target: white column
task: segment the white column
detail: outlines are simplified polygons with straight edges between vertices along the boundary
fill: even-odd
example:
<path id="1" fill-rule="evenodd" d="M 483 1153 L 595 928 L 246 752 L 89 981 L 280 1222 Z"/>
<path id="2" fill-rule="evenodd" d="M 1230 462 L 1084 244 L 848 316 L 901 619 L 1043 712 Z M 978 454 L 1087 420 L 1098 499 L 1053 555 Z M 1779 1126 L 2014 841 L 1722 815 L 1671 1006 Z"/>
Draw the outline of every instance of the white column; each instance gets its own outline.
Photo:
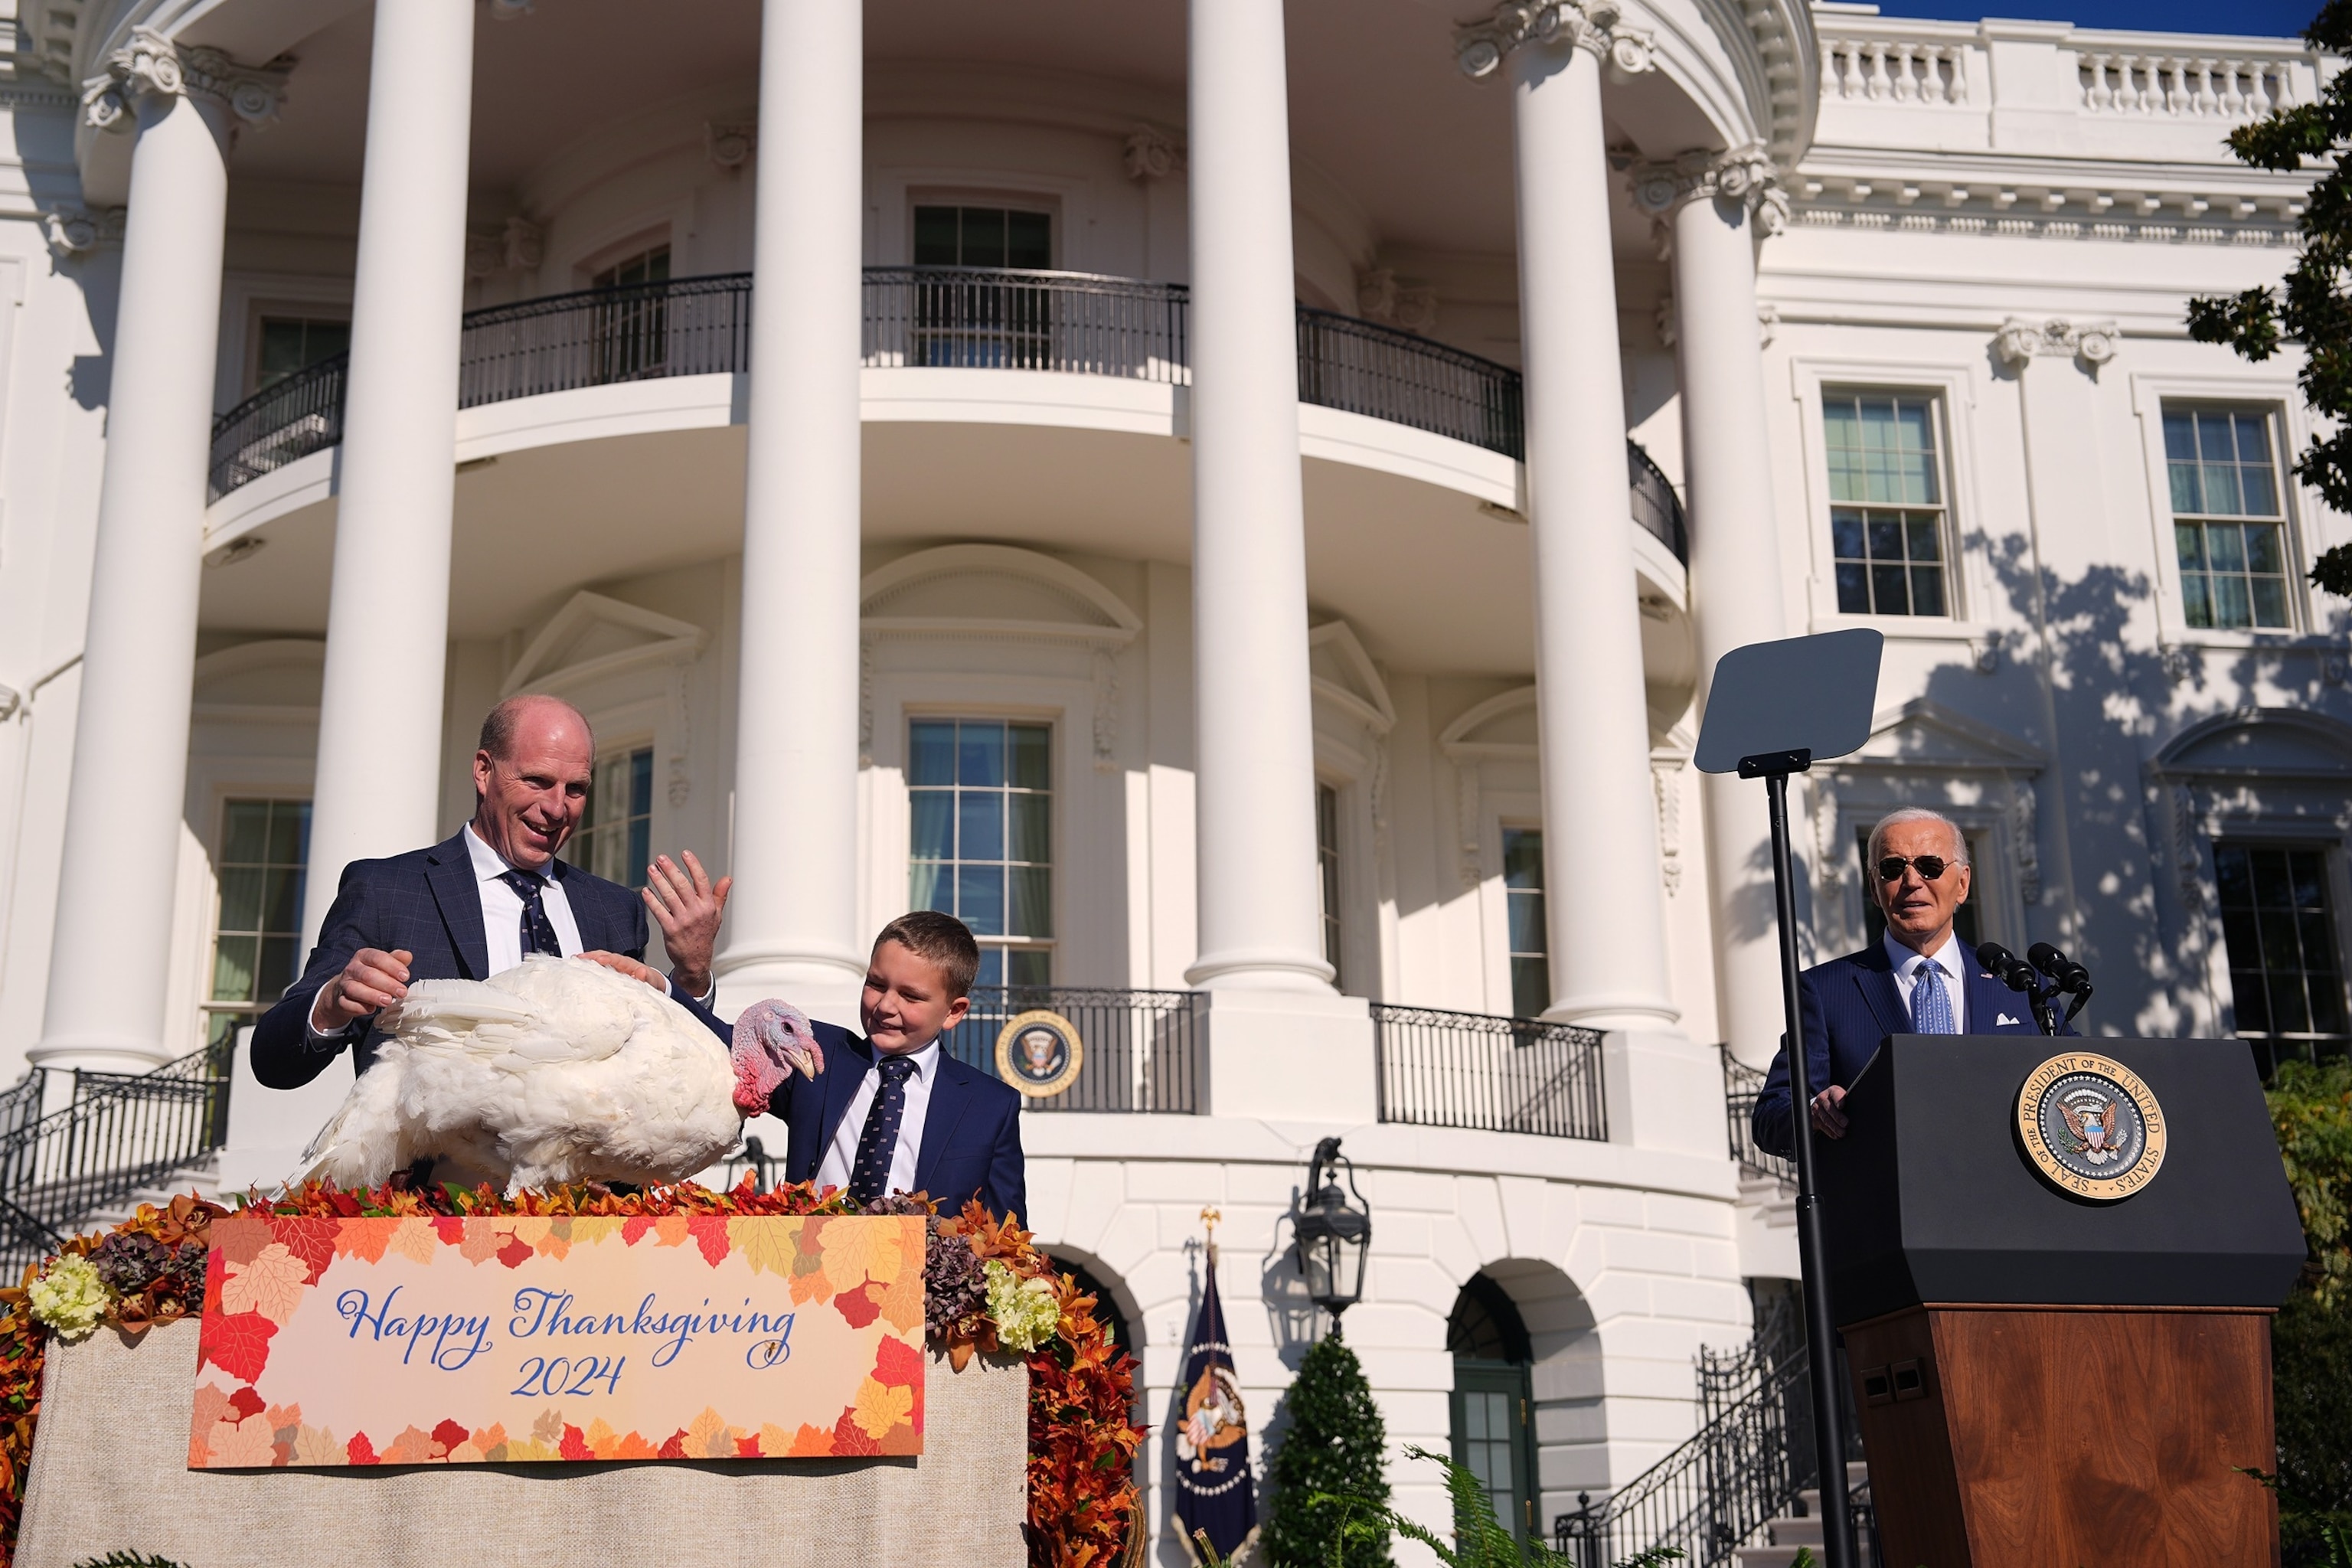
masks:
<path id="1" fill-rule="evenodd" d="M 1272 990 L 1328 994 L 1333 970 L 1322 958 L 1315 819 L 1283 6 L 1267 0 L 1191 0 L 1188 130 L 1192 292 L 1191 324 L 1199 957 L 1186 973 L 1191 983 L 1220 990 Z"/>
<path id="2" fill-rule="evenodd" d="M 346 863 L 418 848 L 436 840 L 450 569 L 459 339 L 463 298 L 474 20 L 471 0 L 401 0 L 375 7 L 344 428 L 304 916 L 305 947 L 314 941 Z"/>
<path id="3" fill-rule="evenodd" d="M 165 38 L 142 27 L 107 63 L 114 85 L 89 98 L 88 119 L 100 131 L 136 129 L 110 366 L 107 433 L 54 937 L 42 1037 L 28 1057 L 39 1066 L 141 1072 L 198 1046 L 195 1019 L 166 1016 L 174 881 L 184 789 L 227 190 L 225 154 L 235 120 L 264 121 L 275 114 L 279 79 L 240 69 L 213 50 L 179 51 Z"/>
<path id="4" fill-rule="evenodd" d="M 727 919 L 728 945 L 717 960 L 723 1013 L 766 995 L 780 995 L 850 1023 L 866 956 L 856 926 L 861 497 L 859 379 L 862 322 L 862 10 L 858 0 L 766 0 L 762 16 L 740 686 L 731 868 L 738 879 Z"/>
<path id="5" fill-rule="evenodd" d="M 1701 712 L 1716 662 L 1734 647 L 1788 636 L 1775 515 L 1756 296 L 1755 247 L 1759 231 L 1778 232 L 1786 207 L 1771 163 L 1759 147 L 1700 154 L 1633 172 L 1635 204 L 1657 216 L 1670 240 L 1690 537 L 1689 596 L 1698 641 Z M 1722 1025 L 1736 1057 L 1757 1066 L 1769 1062 L 1783 1030 L 1782 989 L 1763 791 L 1757 783 L 1720 774 L 1702 776 Z"/>
<path id="6" fill-rule="evenodd" d="M 1610 34 L 1613 7 L 1561 4 L 1547 13 L 1555 27 L 1549 37 L 1486 38 L 1488 54 L 1466 37 L 1459 57 L 1467 70 L 1493 70 L 1505 44 L 1513 104 L 1526 412 L 1526 468 L 1534 556 L 1537 668 L 1547 901 L 1554 1001 L 1547 1016 L 1594 1027 L 1655 1029 L 1676 1019 L 1667 975 L 1663 896 L 1635 581 L 1600 75 L 1601 56 L 1616 51 L 1619 68 L 1639 68 L 1643 57 Z"/>

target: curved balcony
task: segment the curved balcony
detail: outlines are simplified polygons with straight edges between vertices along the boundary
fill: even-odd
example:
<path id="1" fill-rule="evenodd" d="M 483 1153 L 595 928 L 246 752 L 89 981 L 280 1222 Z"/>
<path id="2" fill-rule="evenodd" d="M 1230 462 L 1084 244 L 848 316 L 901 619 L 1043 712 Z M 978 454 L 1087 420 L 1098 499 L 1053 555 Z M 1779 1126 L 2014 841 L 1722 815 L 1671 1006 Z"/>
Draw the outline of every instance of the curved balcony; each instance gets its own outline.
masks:
<path id="1" fill-rule="evenodd" d="M 876 267 L 865 270 L 863 363 L 873 366 L 1032 370 L 1177 384 L 1189 382 L 1185 287 L 1081 274 L 974 268 Z M 460 408 L 579 388 L 676 376 L 748 372 L 751 276 L 731 274 L 574 292 L 467 312 L 461 339 Z M 1300 401 L 1394 422 L 1517 458 L 1524 455 L 1521 376 L 1508 367 L 1391 327 L 1301 306 L 1296 318 Z M 213 434 L 210 482 L 215 499 L 341 440 L 347 357 L 339 355 L 274 384 L 218 417 Z M 1671 485 L 1639 445 L 1627 441 L 1633 517 L 1681 559 L 1687 559 L 1682 508 Z"/>

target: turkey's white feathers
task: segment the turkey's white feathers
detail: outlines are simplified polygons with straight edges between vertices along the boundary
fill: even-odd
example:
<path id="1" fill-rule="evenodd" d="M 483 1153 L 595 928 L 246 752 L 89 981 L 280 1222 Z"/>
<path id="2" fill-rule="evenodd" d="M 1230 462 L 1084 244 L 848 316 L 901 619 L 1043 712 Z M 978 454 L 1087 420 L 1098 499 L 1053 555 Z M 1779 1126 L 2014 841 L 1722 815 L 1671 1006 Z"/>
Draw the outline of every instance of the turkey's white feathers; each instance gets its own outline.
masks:
<path id="1" fill-rule="evenodd" d="M 727 1050 L 707 1027 L 667 995 L 593 963 L 535 956 L 486 982 L 420 980 L 380 1022 L 392 1035 L 334 1118 L 313 1142 L 295 1181 L 316 1176 L 347 1186 L 372 1185 L 428 1156 L 518 1190 L 594 1179 L 651 1184 L 681 1181 L 725 1155 L 738 1141 L 742 1120 L 732 1100 L 734 1075 Z"/>

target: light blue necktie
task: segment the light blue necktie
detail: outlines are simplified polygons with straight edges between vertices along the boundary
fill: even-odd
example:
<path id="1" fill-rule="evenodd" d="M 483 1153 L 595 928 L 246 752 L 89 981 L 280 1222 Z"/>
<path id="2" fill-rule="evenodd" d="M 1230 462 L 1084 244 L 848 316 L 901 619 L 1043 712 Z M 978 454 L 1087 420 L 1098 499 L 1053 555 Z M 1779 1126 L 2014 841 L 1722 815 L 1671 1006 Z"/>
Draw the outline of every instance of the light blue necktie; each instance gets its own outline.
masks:
<path id="1" fill-rule="evenodd" d="M 1915 1032 L 1923 1035 L 1949 1035 L 1958 1033 L 1956 1021 L 1939 965 L 1928 961 L 1920 966 L 1911 1000 Z"/>

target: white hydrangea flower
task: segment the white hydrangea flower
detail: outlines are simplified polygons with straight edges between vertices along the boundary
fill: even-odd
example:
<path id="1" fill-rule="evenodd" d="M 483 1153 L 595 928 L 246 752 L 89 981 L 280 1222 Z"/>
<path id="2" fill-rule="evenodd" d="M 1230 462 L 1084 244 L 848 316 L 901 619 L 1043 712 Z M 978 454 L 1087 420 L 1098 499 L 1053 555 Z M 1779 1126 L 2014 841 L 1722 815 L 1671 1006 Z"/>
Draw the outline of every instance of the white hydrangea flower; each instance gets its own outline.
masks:
<path id="1" fill-rule="evenodd" d="M 1060 1314 L 1057 1292 L 1050 1279 L 1023 1279 L 1000 1259 L 990 1259 L 985 1266 L 988 1315 L 995 1321 L 999 1342 L 1009 1349 L 1026 1353 L 1055 1337 Z"/>
<path id="2" fill-rule="evenodd" d="M 65 1340 L 73 1342 L 90 1335 L 101 1320 L 111 1296 L 94 1267 L 86 1258 L 68 1256 L 58 1258 L 43 1277 L 31 1283 L 27 1294 L 33 1316 Z"/>

